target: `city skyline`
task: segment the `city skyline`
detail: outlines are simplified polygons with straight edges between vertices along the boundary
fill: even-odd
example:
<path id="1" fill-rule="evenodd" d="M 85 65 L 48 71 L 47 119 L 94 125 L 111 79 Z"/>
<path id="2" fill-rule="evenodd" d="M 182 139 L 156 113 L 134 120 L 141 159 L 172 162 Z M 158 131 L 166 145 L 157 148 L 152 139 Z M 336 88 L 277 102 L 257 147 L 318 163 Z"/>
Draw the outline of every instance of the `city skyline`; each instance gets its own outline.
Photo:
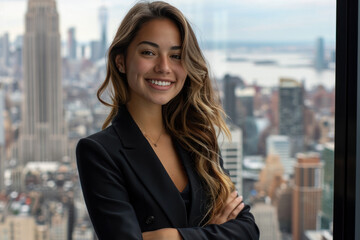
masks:
<path id="1" fill-rule="evenodd" d="M 271 47 L 254 47 L 252 52 L 246 46 L 240 51 L 231 51 L 231 56 L 217 43 L 217 49 L 204 51 L 207 59 L 216 60 L 212 65 L 220 69 L 218 90 L 224 104 L 228 102 L 233 114 L 224 106 L 227 115 L 233 118 L 237 126 L 230 126 L 233 143 L 223 142 L 221 151 L 225 166 L 245 202 L 251 205 L 259 227 L 268 240 L 287 240 L 292 234 L 291 223 L 310 222 L 297 211 L 303 206 L 306 217 L 311 210 L 311 223 L 321 221 L 322 231 L 332 231 L 333 181 L 334 157 L 334 114 L 335 92 L 334 87 L 335 71 L 333 67 L 335 52 L 332 45 L 326 50 L 322 44 L 314 45 L 319 34 L 309 40 L 313 47 L 303 46 L 295 49 Z M 58 24 L 58 18 L 41 22 L 31 19 L 27 25 L 38 30 L 38 34 L 24 33 L 24 46 L 10 49 L 9 42 L 13 44 L 15 36 L 12 32 L 5 34 L 1 30 L 6 24 L 0 25 L 0 100 L 4 102 L 4 132 L 8 155 L 0 158 L 0 204 L 7 204 L 9 211 L 0 213 L 6 220 L 0 223 L 0 238 L 10 238 L 11 226 L 22 222 L 25 215 L 32 225 L 31 229 L 19 228 L 13 234 L 24 233 L 28 236 L 38 231 L 49 239 L 70 239 L 71 233 L 74 240 L 93 238 L 94 233 L 82 197 L 77 175 L 75 149 L 78 140 L 100 130 L 108 111 L 96 100 L 96 91 L 106 72 L 103 58 L 80 55 L 86 46 L 77 46 L 74 56 L 60 56 L 60 31 L 63 50 L 71 50 L 71 46 L 81 43 L 80 26 Z M 52 154 L 53 163 L 30 161 L 24 166 L 18 166 L 22 155 L 19 151 L 26 144 L 18 144 L 23 138 L 23 125 L 40 126 L 29 119 L 37 117 L 45 120 L 55 114 L 63 127 L 54 127 L 60 134 L 50 136 L 50 140 L 66 138 L 67 155 L 61 159 Z M 316 185 L 316 194 L 312 195 L 305 191 L 295 191 L 292 186 L 294 181 L 305 168 L 299 164 L 294 167 L 295 159 L 288 157 L 290 144 L 282 142 L 275 146 L 278 152 L 285 151 L 280 157 L 268 148 L 267 141 L 277 139 L 282 124 L 281 109 L 291 113 L 285 116 L 288 123 L 283 136 L 295 135 L 292 126 L 302 130 L 301 141 L 305 146 L 300 152 L 304 154 L 308 151 L 317 152 L 319 159 L 311 179 Z M 93 5 L 94 13 L 89 23 L 95 36 L 88 39 L 95 46 L 90 50 L 94 53 L 106 36 L 100 33 L 99 9 L 104 2 L 109 12 L 109 20 L 120 20 L 123 16 L 114 19 L 114 9 L 121 5 L 125 13 L 133 2 L 90 0 L 88 5 Z M 297 0 L 293 3 L 285 3 L 281 0 L 268 1 L 254 0 L 246 6 L 260 6 L 269 8 L 294 9 L 307 4 L 315 8 L 330 1 Z M 228 36 L 230 31 L 220 27 L 229 22 L 226 12 L 219 7 L 218 13 L 213 10 L 213 25 L 209 27 L 209 35 L 220 41 L 213 32 L 220 32 Z M 61 12 L 64 5 L 71 6 L 71 0 L 11 0 L 12 4 L 41 1 L 56 2 L 56 7 L 61 19 L 68 18 L 69 11 Z M 184 13 L 188 16 L 186 8 L 194 5 L 193 11 L 204 12 L 192 22 L 206 24 L 204 2 L 191 3 L 187 0 L 183 0 Z M 297 196 L 304 196 L 305 200 L 316 198 L 316 204 L 321 200 L 323 205 L 310 206 L 304 201 L 291 201 Z M 284 78 L 289 80 L 286 86 L 290 87 L 292 81 L 297 82 L 295 91 L 287 88 L 285 96 L 281 82 Z M 316 70 L 313 49 L 318 50 L 322 67 Z M 48 135 L 49 123 L 42 121 L 38 132 Z M 45 27 L 33 26 L 30 21 L 54 27 L 57 31 L 45 31 Z M 112 40 L 111 32 L 117 30 L 109 25 L 102 31 L 107 33 L 107 40 Z M 2 4 L 10 1 L 0 0 L 0 21 L 2 21 L 4 9 Z M 52 89 L 57 84 L 56 91 L 48 91 L 52 97 L 40 93 L 45 89 Z M 301 234 L 311 228 L 304 228 L 297 225 L 297 233 Z M 225 4 L 242 5 L 234 0 L 223 0 Z M 226 89 L 227 78 L 236 82 Z M 37 63 L 42 63 L 45 73 L 36 67 Z M 42 137 L 48 146 L 54 144 Z M 46 115 L 35 114 L 41 111 L 50 113 Z M 35 134 L 27 134 L 29 138 L 35 139 Z M 20 102 L 20 96 L 30 100 Z M 74 10 L 80 9 L 75 0 Z M 52 110 L 46 106 L 57 105 Z M 45 80 L 44 75 L 54 76 Z M 212 7 L 219 3 L 209 2 Z M 36 204 L 43 198 L 45 203 Z M 36 148 L 27 144 L 29 150 Z M 33 35 L 42 35 L 36 40 Z M 45 39 L 52 40 L 42 45 Z M 27 86 L 34 86 L 32 92 Z M 0 130 L 0 155 L 1 151 L 1 134 Z M 324 219 L 314 218 L 316 214 Z M 304 84 L 303 91 L 298 85 Z M 335 30 L 335 24 L 330 26 Z M 200 36 L 200 41 L 206 39 Z M 292 219 L 292 215 L 299 216 Z M 25 26 L 25 21 L 20 22 Z"/>
<path id="2" fill-rule="evenodd" d="M 200 0 L 196 2 L 172 0 L 168 2 L 179 8 L 192 23 L 200 41 L 220 41 L 224 40 L 235 41 L 250 41 L 259 42 L 263 41 L 276 42 L 312 42 L 316 37 L 323 36 L 326 44 L 335 42 L 336 0 L 299 0 L 289 3 L 283 0 L 267 2 L 263 0 L 249 1 L 242 1 L 226 0 L 221 2 Z M 94 39 L 98 39 L 100 28 L 98 21 L 98 9 L 104 4 L 109 10 L 109 18 L 107 39 L 112 39 L 119 24 L 126 12 L 136 1 L 93 0 L 87 1 L 85 5 L 80 1 L 61 0 L 57 2 L 60 15 L 60 30 L 62 41 L 66 40 L 67 30 L 71 27 L 75 27 L 77 32 L 77 41 L 82 42 L 89 42 Z M 19 35 L 24 34 L 24 15 L 26 8 L 26 0 L 0 0 L 0 22 L 5 23 L 0 25 L 0 35 L 9 32 L 11 42 Z M 204 31 L 210 24 L 214 30 L 211 35 Z M 219 27 L 219 25 L 228 27 Z"/>

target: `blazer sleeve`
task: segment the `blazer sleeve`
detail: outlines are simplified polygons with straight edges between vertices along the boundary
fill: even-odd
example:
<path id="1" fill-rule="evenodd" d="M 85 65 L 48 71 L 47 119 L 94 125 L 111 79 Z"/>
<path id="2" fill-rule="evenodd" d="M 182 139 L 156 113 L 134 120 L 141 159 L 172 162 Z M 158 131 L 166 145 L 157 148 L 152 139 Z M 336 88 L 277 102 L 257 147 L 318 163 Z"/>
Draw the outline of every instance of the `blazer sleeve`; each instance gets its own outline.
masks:
<path id="1" fill-rule="evenodd" d="M 177 229 L 184 240 L 210 240 L 214 239 L 221 240 L 258 240 L 260 236 L 259 230 L 256 224 L 253 216 L 250 212 L 250 205 L 245 205 L 244 209 L 240 212 L 236 218 L 219 225 L 217 224 L 211 224 L 204 227 L 200 227 L 180 228 Z M 220 156 L 219 158 L 221 167 L 229 177 L 229 171 L 224 168 L 223 164 L 223 160 L 220 152 Z"/>
<path id="2" fill-rule="evenodd" d="M 134 210 L 130 203 L 129 198 L 122 175 L 121 169 L 117 166 L 101 144 L 94 140 L 89 138 L 84 138 L 79 141 L 76 149 L 76 153 L 79 176 L 86 205 L 94 228 L 99 240 L 118 239 L 125 239 L 134 240 L 143 239 L 140 227 Z"/>
<path id="3" fill-rule="evenodd" d="M 247 204 L 245 207 L 237 217 L 237 218 L 224 223 L 220 225 L 216 224 L 211 224 L 204 227 L 200 227 L 180 228 L 177 229 L 184 240 L 210 240 L 214 239 L 221 240 L 259 240 L 259 230 L 252 215 L 249 211 L 251 209 Z"/>

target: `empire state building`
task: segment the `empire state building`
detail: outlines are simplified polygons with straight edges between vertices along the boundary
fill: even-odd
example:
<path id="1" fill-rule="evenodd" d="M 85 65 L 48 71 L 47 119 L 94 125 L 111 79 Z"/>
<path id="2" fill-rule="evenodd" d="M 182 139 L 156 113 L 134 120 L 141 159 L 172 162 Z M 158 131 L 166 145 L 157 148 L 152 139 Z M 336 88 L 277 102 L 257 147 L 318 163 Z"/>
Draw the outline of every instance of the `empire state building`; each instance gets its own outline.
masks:
<path id="1" fill-rule="evenodd" d="M 24 98 L 19 150 L 21 163 L 25 164 L 30 161 L 44 162 L 45 161 L 60 161 L 66 154 L 66 141 L 65 126 L 62 99 L 61 66 L 59 20 L 55 0 L 28 0 L 28 6 L 26 14 L 23 55 L 24 63 Z"/>

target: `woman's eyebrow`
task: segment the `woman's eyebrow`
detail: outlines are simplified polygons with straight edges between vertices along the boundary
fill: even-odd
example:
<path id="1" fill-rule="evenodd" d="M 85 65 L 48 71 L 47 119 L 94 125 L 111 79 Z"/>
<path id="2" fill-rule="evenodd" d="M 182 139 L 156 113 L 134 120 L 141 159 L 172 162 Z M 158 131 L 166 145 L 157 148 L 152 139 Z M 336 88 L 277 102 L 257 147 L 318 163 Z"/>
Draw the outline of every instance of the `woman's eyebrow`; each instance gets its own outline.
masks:
<path id="1" fill-rule="evenodd" d="M 159 48 L 159 45 L 153 42 L 147 41 L 143 41 L 139 43 L 138 46 L 142 44 L 150 45 L 151 46 L 157 48 Z M 181 48 L 181 46 L 173 46 L 169 49 L 174 50 L 182 49 Z"/>

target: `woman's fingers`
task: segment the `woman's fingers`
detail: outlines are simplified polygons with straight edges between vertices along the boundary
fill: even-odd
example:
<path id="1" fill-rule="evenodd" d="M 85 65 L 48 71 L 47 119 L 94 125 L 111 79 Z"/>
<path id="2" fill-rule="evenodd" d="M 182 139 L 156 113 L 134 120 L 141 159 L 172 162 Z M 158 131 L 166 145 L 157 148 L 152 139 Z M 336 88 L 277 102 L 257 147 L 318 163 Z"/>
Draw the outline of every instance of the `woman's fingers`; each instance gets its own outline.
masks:
<path id="1" fill-rule="evenodd" d="M 238 196 L 240 197 L 235 197 L 231 202 L 226 205 L 222 213 L 222 215 L 228 219 L 230 218 L 230 214 L 239 206 L 242 201 L 242 196 Z M 237 216 L 236 214 L 235 218 Z"/>
<path id="2" fill-rule="evenodd" d="M 228 218 L 228 220 L 235 219 L 237 216 L 241 211 L 244 207 L 245 206 L 243 202 L 241 202 L 230 214 Z"/>
<path id="3" fill-rule="evenodd" d="M 231 193 L 227 199 L 225 205 L 226 206 L 230 203 L 236 198 L 238 193 L 236 192 L 238 191 L 235 191 Z"/>
<path id="4" fill-rule="evenodd" d="M 237 192 L 235 191 L 230 194 L 222 210 L 217 215 L 210 223 L 215 224 L 221 224 L 227 222 L 228 220 L 235 219 L 236 217 L 241 211 L 244 207 L 244 205 L 242 202 L 242 196 L 237 196 Z"/>

